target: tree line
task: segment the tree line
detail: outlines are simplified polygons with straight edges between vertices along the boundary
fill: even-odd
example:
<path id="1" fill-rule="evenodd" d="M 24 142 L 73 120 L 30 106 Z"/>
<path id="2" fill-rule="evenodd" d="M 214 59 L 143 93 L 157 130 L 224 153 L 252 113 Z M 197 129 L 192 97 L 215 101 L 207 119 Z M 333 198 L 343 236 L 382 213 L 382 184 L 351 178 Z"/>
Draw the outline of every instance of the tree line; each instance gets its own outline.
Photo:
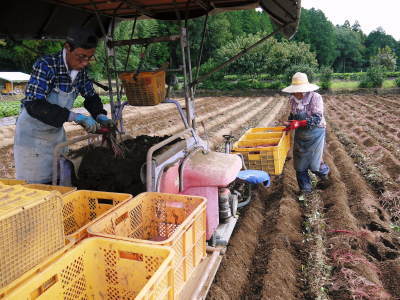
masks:
<path id="1" fill-rule="evenodd" d="M 365 71 L 369 68 L 378 66 L 388 71 L 396 71 L 400 63 L 400 43 L 380 27 L 368 34 L 363 33 L 361 25 L 357 22 L 351 24 L 347 21 L 341 25 L 333 25 L 319 9 L 302 9 L 298 32 L 292 40 L 288 41 L 278 34 L 224 69 L 219 75 L 235 74 L 239 75 L 246 74 L 250 75 L 267 74 L 273 76 L 285 74 L 292 70 L 329 68 L 336 73 L 341 72 L 345 73 Z M 205 17 L 188 20 L 192 65 L 195 71 L 198 61 L 201 65 L 199 72 L 206 72 L 274 30 L 266 13 L 255 10 L 244 10 L 208 16 L 204 48 L 200 49 L 200 44 Z M 177 68 L 180 64 L 180 47 L 178 42 L 168 42 L 131 47 L 131 54 L 127 57 L 129 46 L 118 47 L 115 53 L 116 70 L 120 71 L 125 70 L 147 70 L 156 69 L 167 62 L 170 68 Z M 7 40 L 0 40 L 0 71 L 19 71 L 30 73 L 32 65 L 39 53 L 43 55 L 59 51 L 62 47 L 63 42 L 39 41 L 26 41 L 18 42 Z M 142 20 L 137 22 L 133 38 L 161 36 L 179 33 L 179 26 L 178 22 L 151 20 Z M 91 76 L 96 79 L 101 79 L 106 77 L 104 42 L 101 42 L 96 52 L 96 61 L 91 64 Z M 127 20 L 119 23 L 115 31 L 115 40 L 130 39 L 134 20 Z M 197 60 L 202 51 L 200 61 Z"/>

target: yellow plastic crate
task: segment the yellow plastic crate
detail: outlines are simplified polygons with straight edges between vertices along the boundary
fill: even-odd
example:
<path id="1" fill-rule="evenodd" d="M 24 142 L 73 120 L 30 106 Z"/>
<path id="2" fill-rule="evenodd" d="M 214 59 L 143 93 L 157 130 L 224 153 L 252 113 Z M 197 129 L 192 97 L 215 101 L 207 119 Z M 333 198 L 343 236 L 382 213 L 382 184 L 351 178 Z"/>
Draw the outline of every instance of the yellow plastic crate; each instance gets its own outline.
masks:
<path id="1" fill-rule="evenodd" d="M 23 185 L 28 188 L 41 190 L 48 191 L 57 191 L 61 193 L 61 195 L 65 196 L 67 194 L 77 190 L 77 188 L 75 187 L 60 186 L 56 185 L 37 184 L 25 184 L 27 185 Z"/>
<path id="2" fill-rule="evenodd" d="M 278 175 L 282 173 L 287 154 L 291 146 L 291 135 L 290 131 L 287 132 L 282 130 L 286 127 L 255 128 L 249 129 L 239 141 L 235 142 L 232 149 L 232 153 L 241 153 L 243 156 L 246 164 L 249 169 L 263 170 L 272 175 Z M 270 138 L 269 134 L 275 134 L 280 133 L 281 137 L 277 138 Z M 264 140 L 263 137 L 267 137 Z"/>
<path id="3" fill-rule="evenodd" d="M 102 215 L 116 205 L 132 198 L 131 194 L 118 193 L 84 190 L 79 190 L 69 193 L 63 197 L 63 210 L 62 208 L 64 223 L 64 229 L 65 233 L 68 237 L 79 241 L 86 237 L 87 237 L 87 227 L 97 218 Z"/>
<path id="4" fill-rule="evenodd" d="M 172 248 L 175 252 L 174 263 L 174 278 L 176 295 L 179 295 L 185 284 L 189 279 L 195 268 L 206 255 L 206 199 L 202 197 L 150 192 L 139 194 L 139 195 L 115 208 L 101 218 L 94 222 L 88 229 L 89 234 L 99 236 L 149 244 L 153 245 L 168 246 Z"/>
<path id="5" fill-rule="evenodd" d="M 168 248 L 101 238 L 88 238 L 81 242 L 50 265 L 44 270 L 20 286 L 6 297 L 10 300 L 32 299 L 62 299 L 66 300 L 87 299 L 174 299 L 172 264 L 173 251 Z"/>
<path id="6" fill-rule="evenodd" d="M 10 293 L 11 293 L 25 282 L 35 276 L 41 272 L 52 263 L 59 258 L 69 250 L 75 243 L 73 240 L 67 239 L 65 241 L 65 246 L 51 255 L 38 265 L 32 268 L 6 286 L 0 289 L 0 299 L 6 299 Z"/>
<path id="7" fill-rule="evenodd" d="M 129 105 L 140 106 L 149 106 L 156 105 L 163 101 L 166 93 L 165 88 L 165 71 L 157 71 L 155 72 L 140 72 L 138 75 L 134 72 L 125 72 L 120 74 L 119 76 L 125 89 L 126 94 Z"/>
<path id="8" fill-rule="evenodd" d="M 0 178 L 0 183 L 7 185 L 17 185 L 26 184 L 26 181 L 22 180 L 14 179 L 4 178 Z"/>
<path id="9" fill-rule="evenodd" d="M 39 264 L 64 246 L 65 239 L 63 227 L 62 210 L 62 202 L 61 195 L 57 192 L 49 192 L 29 189 L 19 185 L 6 185 L 0 184 L 0 288 L 2 288 L 35 266 Z"/>
<path id="10" fill-rule="evenodd" d="M 246 133 L 239 139 L 241 140 L 245 140 L 264 139 L 274 139 L 278 138 L 279 139 L 283 136 L 284 132 L 269 132 L 265 133 L 259 132 L 261 133 Z"/>

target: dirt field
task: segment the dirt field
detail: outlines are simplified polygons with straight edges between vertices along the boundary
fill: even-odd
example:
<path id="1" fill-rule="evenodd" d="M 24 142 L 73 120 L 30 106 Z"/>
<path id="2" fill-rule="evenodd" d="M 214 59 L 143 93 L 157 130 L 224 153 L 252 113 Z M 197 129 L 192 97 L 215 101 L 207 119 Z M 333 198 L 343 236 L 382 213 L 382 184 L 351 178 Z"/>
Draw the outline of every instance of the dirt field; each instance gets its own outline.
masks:
<path id="1" fill-rule="evenodd" d="M 274 178 L 271 188 L 257 193 L 256 199 L 241 215 L 240 225 L 233 236 L 229 249 L 209 294 L 209 299 L 400 299 L 400 233 L 393 230 L 393 225 L 399 225 L 400 197 L 400 164 L 399 160 L 400 132 L 399 128 L 400 100 L 398 96 L 362 96 L 343 95 L 325 97 L 328 132 L 325 159 L 331 168 L 332 185 L 324 191 L 317 191 L 304 201 L 297 201 L 297 185 L 291 161 L 287 161 L 283 175 Z"/>
<path id="2" fill-rule="evenodd" d="M 319 190 L 303 201 L 299 201 L 297 194 L 298 189 L 290 155 L 282 175 L 273 177 L 271 188 L 255 191 L 253 203 L 240 212 L 240 219 L 209 294 L 210 299 L 400 299 L 400 233 L 395 230 L 400 224 L 400 151 L 400 97 L 371 95 L 331 95 L 324 97 L 328 129 L 325 158 L 332 171 L 331 175 L 332 185 L 323 191 Z M 196 100 L 200 133 L 204 133 L 202 121 L 210 144 L 218 149 L 222 141 L 222 134 L 231 133 L 238 137 L 248 128 L 279 124 L 286 116 L 285 98 L 275 97 L 236 97 L 200 98 Z M 125 113 L 125 125 L 128 133 L 132 135 L 172 134 L 182 129 L 180 118 L 173 105 L 165 104 L 154 107 L 128 107 Z M 14 173 L 12 157 L 12 144 L 13 126 L 0 127 L 0 152 L 1 162 L 0 177 L 12 177 Z M 69 138 L 83 133 L 77 126 L 67 126 Z"/>

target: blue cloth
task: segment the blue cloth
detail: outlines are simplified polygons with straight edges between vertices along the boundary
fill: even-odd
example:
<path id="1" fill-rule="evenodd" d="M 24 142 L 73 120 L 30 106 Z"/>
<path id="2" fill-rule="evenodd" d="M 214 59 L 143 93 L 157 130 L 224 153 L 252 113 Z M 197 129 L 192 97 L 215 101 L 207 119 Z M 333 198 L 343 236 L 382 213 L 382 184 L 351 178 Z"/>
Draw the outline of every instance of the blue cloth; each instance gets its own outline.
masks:
<path id="1" fill-rule="evenodd" d="M 26 100 L 41 99 L 46 99 L 51 92 L 56 87 L 63 92 L 68 93 L 75 89 L 85 98 L 95 95 L 95 91 L 92 83 L 88 78 L 86 69 L 82 69 L 72 84 L 71 79 L 63 59 L 63 50 L 55 54 L 46 56 L 45 56 L 37 60 L 34 64 L 32 73 L 26 88 Z"/>
<path id="2" fill-rule="evenodd" d="M 243 170 L 241 171 L 240 171 L 237 177 L 240 179 L 252 184 L 259 184 L 261 183 L 266 187 L 270 186 L 270 177 L 268 173 L 264 171 L 256 170 Z"/>
<path id="3" fill-rule="evenodd" d="M 296 129 L 294 139 L 294 146 L 293 150 L 294 162 L 298 184 L 300 189 L 307 192 L 312 190 L 311 182 L 308 173 L 308 169 L 320 177 L 327 175 L 330 171 L 328 166 L 322 161 L 322 158 L 325 140 L 325 128 L 316 127 L 312 129 L 302 128 Z"/>
<path id="4" fill-rule="evenodd" d="M 16 170 L 16 178 L 24 180 L 30 183 L 47 183 L 52 181 L 52 172 L 53 152 L 56 145 L 66 141 L 66 135 L 63 127 L 58 128 L 44 123 L 30 116 L 24 106 L 17 120 L 15 132 L 14 145 L 14 155 Z M 72 108 L 74 101 L 78 94 L 77 90 L 74 87 L 70 93 L 65 93 L 56 87 L 51 92 L 47 98 L 48 102 L 70 109 Z"/>

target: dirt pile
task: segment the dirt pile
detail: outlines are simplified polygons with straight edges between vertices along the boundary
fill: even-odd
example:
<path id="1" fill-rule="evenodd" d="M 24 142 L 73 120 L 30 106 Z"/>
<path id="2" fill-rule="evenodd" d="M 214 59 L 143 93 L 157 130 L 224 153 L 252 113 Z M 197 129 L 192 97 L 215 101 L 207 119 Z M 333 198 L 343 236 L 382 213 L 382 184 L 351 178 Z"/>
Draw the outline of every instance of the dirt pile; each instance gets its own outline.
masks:
<path id="1" fill-rule="evenodd" d="M 129 193 L 135 195 L 145 191 L 145 185 L 142 183 L 140 174 L 142 166 L 146 160 L 147 151 L 154 145 L 168 138 L 169 136 L 162 137 L 141 135 L 133 139 L 127 139 L 120 144 L 126 151 L 125 155 L 116 157 L 111 149 L 106 147 L 99 147 L 89 146 L 74 152 L 74 155 L 83 156 L 78 173 L 78 178 L 73 178 L 73 184 L 80 189 L 85 189 L 114 192 Z"/>

